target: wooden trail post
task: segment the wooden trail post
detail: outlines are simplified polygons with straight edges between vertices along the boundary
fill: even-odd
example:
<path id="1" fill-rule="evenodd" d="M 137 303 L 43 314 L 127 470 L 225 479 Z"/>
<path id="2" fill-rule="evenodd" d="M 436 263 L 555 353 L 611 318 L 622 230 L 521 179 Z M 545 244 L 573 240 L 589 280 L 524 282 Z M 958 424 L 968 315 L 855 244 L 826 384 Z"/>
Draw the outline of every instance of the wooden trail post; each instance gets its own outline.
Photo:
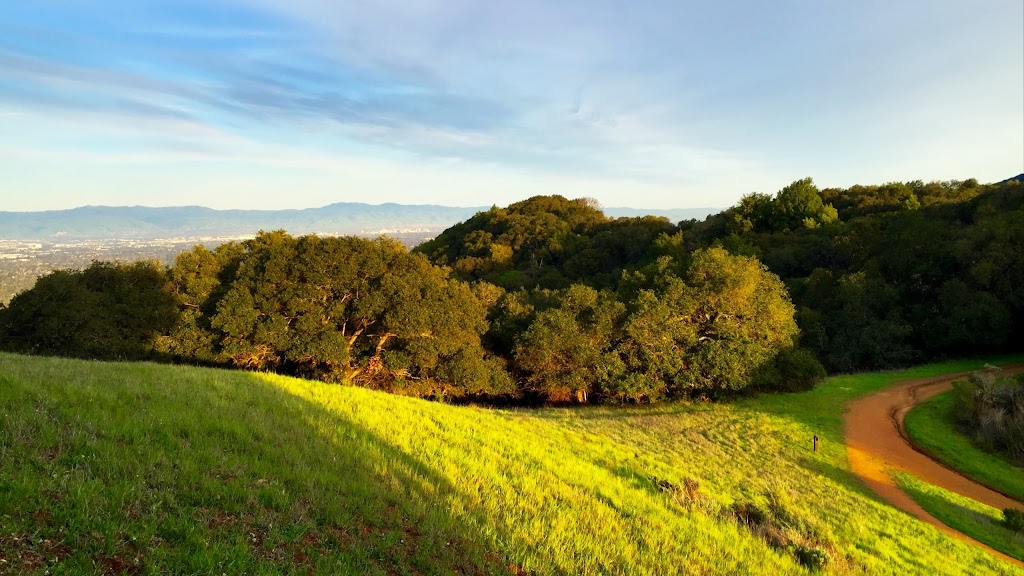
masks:
<path id="1" fill-rule="evenodd" d="M 813 437 L 813 448 L 814 452 L 817 452 L 818 448 L 819 437 L 815 434 Z"/>

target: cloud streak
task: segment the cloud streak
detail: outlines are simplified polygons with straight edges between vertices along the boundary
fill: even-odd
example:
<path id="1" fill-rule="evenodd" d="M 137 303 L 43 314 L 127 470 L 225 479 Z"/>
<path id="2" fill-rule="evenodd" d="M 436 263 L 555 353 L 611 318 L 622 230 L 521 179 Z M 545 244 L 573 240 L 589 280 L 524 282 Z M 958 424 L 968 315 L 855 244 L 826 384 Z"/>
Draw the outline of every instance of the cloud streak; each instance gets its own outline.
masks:
<path id="1" fill-rule="evenodd" d="M 354 170 L 372 160 L 394 170 L 437 163 L 453 190 L 481 187 L 480 174 L 522 182 L 558 182 L 568 190 L 603 180 L 620 186 L 604 203 L 658 206 L 726 205 L 750 190 L 771 191 L 810 173 L 826 186 L 900 179 L 970 177 L 997 179 L 1024 169 L 1024 56 L 1020 52 L 1024 8 L 1017 2 L 998 0 L 979 10 L 945 0 L 896 5 L 872 0 L 854 5 L 675 2 L 570 1 L 557 3 L 383 0 L 371 3 L 343 0 L 221 0 L 144 3 L 121 1 L 70 3 L 44 1 L 0 5 L 0 123 L 33 131 L 32 149 L 71 153 L 80 166 L 107 153 L 110 163 L 173 160 L 182 182 L 199 182 L 206 165 L 232 158 L 251 169 L 255 158 L 279 156 L 329 158 Z M 354 201 L 386 189 L 397 202 L 416 198 L 417 191 L 401 192 L 374 179 L 376 189 L 348 191 Z M 228 195 L 252 203 L 252 177 L 241 171 Z M 504 202 L 542 191 L 525 190 L 472 203 Z M 0 146 L 15 149 L 21 139 L 5 131 Z M 60 195 L 36 195 L 40 202 L 67 203 Z M 169 191 L 152 202 L 175 204 Z M 0 187 L 16 185 L 4 177 L 0 158 Z M 274 150 L 266 157 L 244 151 Z"/>

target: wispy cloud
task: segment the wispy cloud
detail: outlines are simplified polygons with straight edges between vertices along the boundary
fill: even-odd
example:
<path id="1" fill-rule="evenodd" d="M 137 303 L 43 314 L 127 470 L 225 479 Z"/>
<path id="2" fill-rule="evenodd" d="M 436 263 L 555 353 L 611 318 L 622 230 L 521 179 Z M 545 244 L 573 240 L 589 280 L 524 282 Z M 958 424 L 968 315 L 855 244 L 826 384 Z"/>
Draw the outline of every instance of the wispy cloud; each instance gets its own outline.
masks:
<path id="1" fill-rule="evenodd" d="M 502 189 L 509 197 L 483 199 L 483 203 L 515 200 L 505 185 L 482 186 L 482 176 L 539 187 L 517 191 L 518 197 L 551 190 L 546 181 L 568 190 L 588 186 L 613 194 L 605 203 L 647 205 L 726 205 L 750 190 L 770 191 L 809 173 L 826 185 L 908 178 L 997 177 L 1024 169 L 1024 56 L 1020 52 L 1024 6 L 1012 1 L 996 1 L 979 10 L 949 0 L 896 5 L 874 0 L 849 5 L 740 3 L 598 0 L 486 2 L 463 0 L 290 0 L 182 0 L 176 3 L 119 1 L 72 3 L 41 0 L 0 5 L 0 126 L 34 132 L 30 141 L 9 129 L 0 134 L 0 147 L 58 151 L 82 166 L 108 158 L 107 165 L 173 162 L 180 182 L 201 180 L 209 163 L 241 165 L 252 173 L 256 161 L 320 171 L 327 165 L 376 165 L 375 172 L 443 173 L 451 189 Z M 391 201 L 416 197 L 373 177 L 374 188 L 346 193 L 392 191 Z M 254 177 L 240 171 L 230 194 L 243 198 Z M 14 183 L 4 180 L 5 160 L 0 159 L 0 187 Z M 318 158 L 310 167 L 294 159 Z M 153 202 L 175 203 L 171 194 Z"/>

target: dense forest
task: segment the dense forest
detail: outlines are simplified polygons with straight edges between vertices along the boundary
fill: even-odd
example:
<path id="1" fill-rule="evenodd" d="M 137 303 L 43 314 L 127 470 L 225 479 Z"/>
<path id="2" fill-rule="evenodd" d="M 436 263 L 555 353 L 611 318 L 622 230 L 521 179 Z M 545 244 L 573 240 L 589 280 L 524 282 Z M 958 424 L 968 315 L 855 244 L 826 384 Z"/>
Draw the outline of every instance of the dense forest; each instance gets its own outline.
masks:
<path id="1" fill-rule="evenodd" d="M 200 246 L 179 255 L 173 265 L 95 263 L 85 270 L 53 272 L 0 309 L 0 348 L 18 352 L 110 359 L 152 359 L 266 370 L 435 398 L 469 397 L 529 401 L 652 401 L 681 396 L 723 397 L 745 390 L 797 390 L 812 386 L 826 373 L 898 366 L 927 359 L 1024 348 L 1024 186 L 1017 180 L 983 186 L 974 181 L 892 184 L 821 190 L 805 178 L 772 195 L 750 194 L 733 207 L 704 220 L 673 223 L 663 218 L 608 218 L 592 200 L 542 196 L 478 213 L 410 252 L 394 240 L 289 235 L 279 230 L 209 250 Z"/>

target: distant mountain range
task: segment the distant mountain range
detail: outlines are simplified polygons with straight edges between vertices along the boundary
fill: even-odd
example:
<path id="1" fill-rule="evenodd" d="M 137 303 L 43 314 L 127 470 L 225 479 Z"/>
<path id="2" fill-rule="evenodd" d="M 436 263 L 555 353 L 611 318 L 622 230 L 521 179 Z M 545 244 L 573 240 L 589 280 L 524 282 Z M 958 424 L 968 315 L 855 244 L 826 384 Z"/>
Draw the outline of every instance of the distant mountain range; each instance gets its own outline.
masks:
<path id="1" fill-rule="evenodd" d="M 49 241 L 70 240 L 193 238 L 234 237 L 253 236 L 260 230 L 284 229 L 293 234 L 309 233 L 371 235 L 411 233 L 438 233 L 488 207 L 454 207 L 427 205 L 338 203 L 318 208 L 295 210 L 218 210 L 196 206 L 174 207 L 123 207 L 89 206 L 65 210 L 30 212 L 0 212 L 0 239 Z M 711 208 L 652 210 L 621 208 L 604 208 L 609 217 L 651 215 L 668 217 L 673 222 L 693 218 L 701 219 L 719 210 Z"/>

